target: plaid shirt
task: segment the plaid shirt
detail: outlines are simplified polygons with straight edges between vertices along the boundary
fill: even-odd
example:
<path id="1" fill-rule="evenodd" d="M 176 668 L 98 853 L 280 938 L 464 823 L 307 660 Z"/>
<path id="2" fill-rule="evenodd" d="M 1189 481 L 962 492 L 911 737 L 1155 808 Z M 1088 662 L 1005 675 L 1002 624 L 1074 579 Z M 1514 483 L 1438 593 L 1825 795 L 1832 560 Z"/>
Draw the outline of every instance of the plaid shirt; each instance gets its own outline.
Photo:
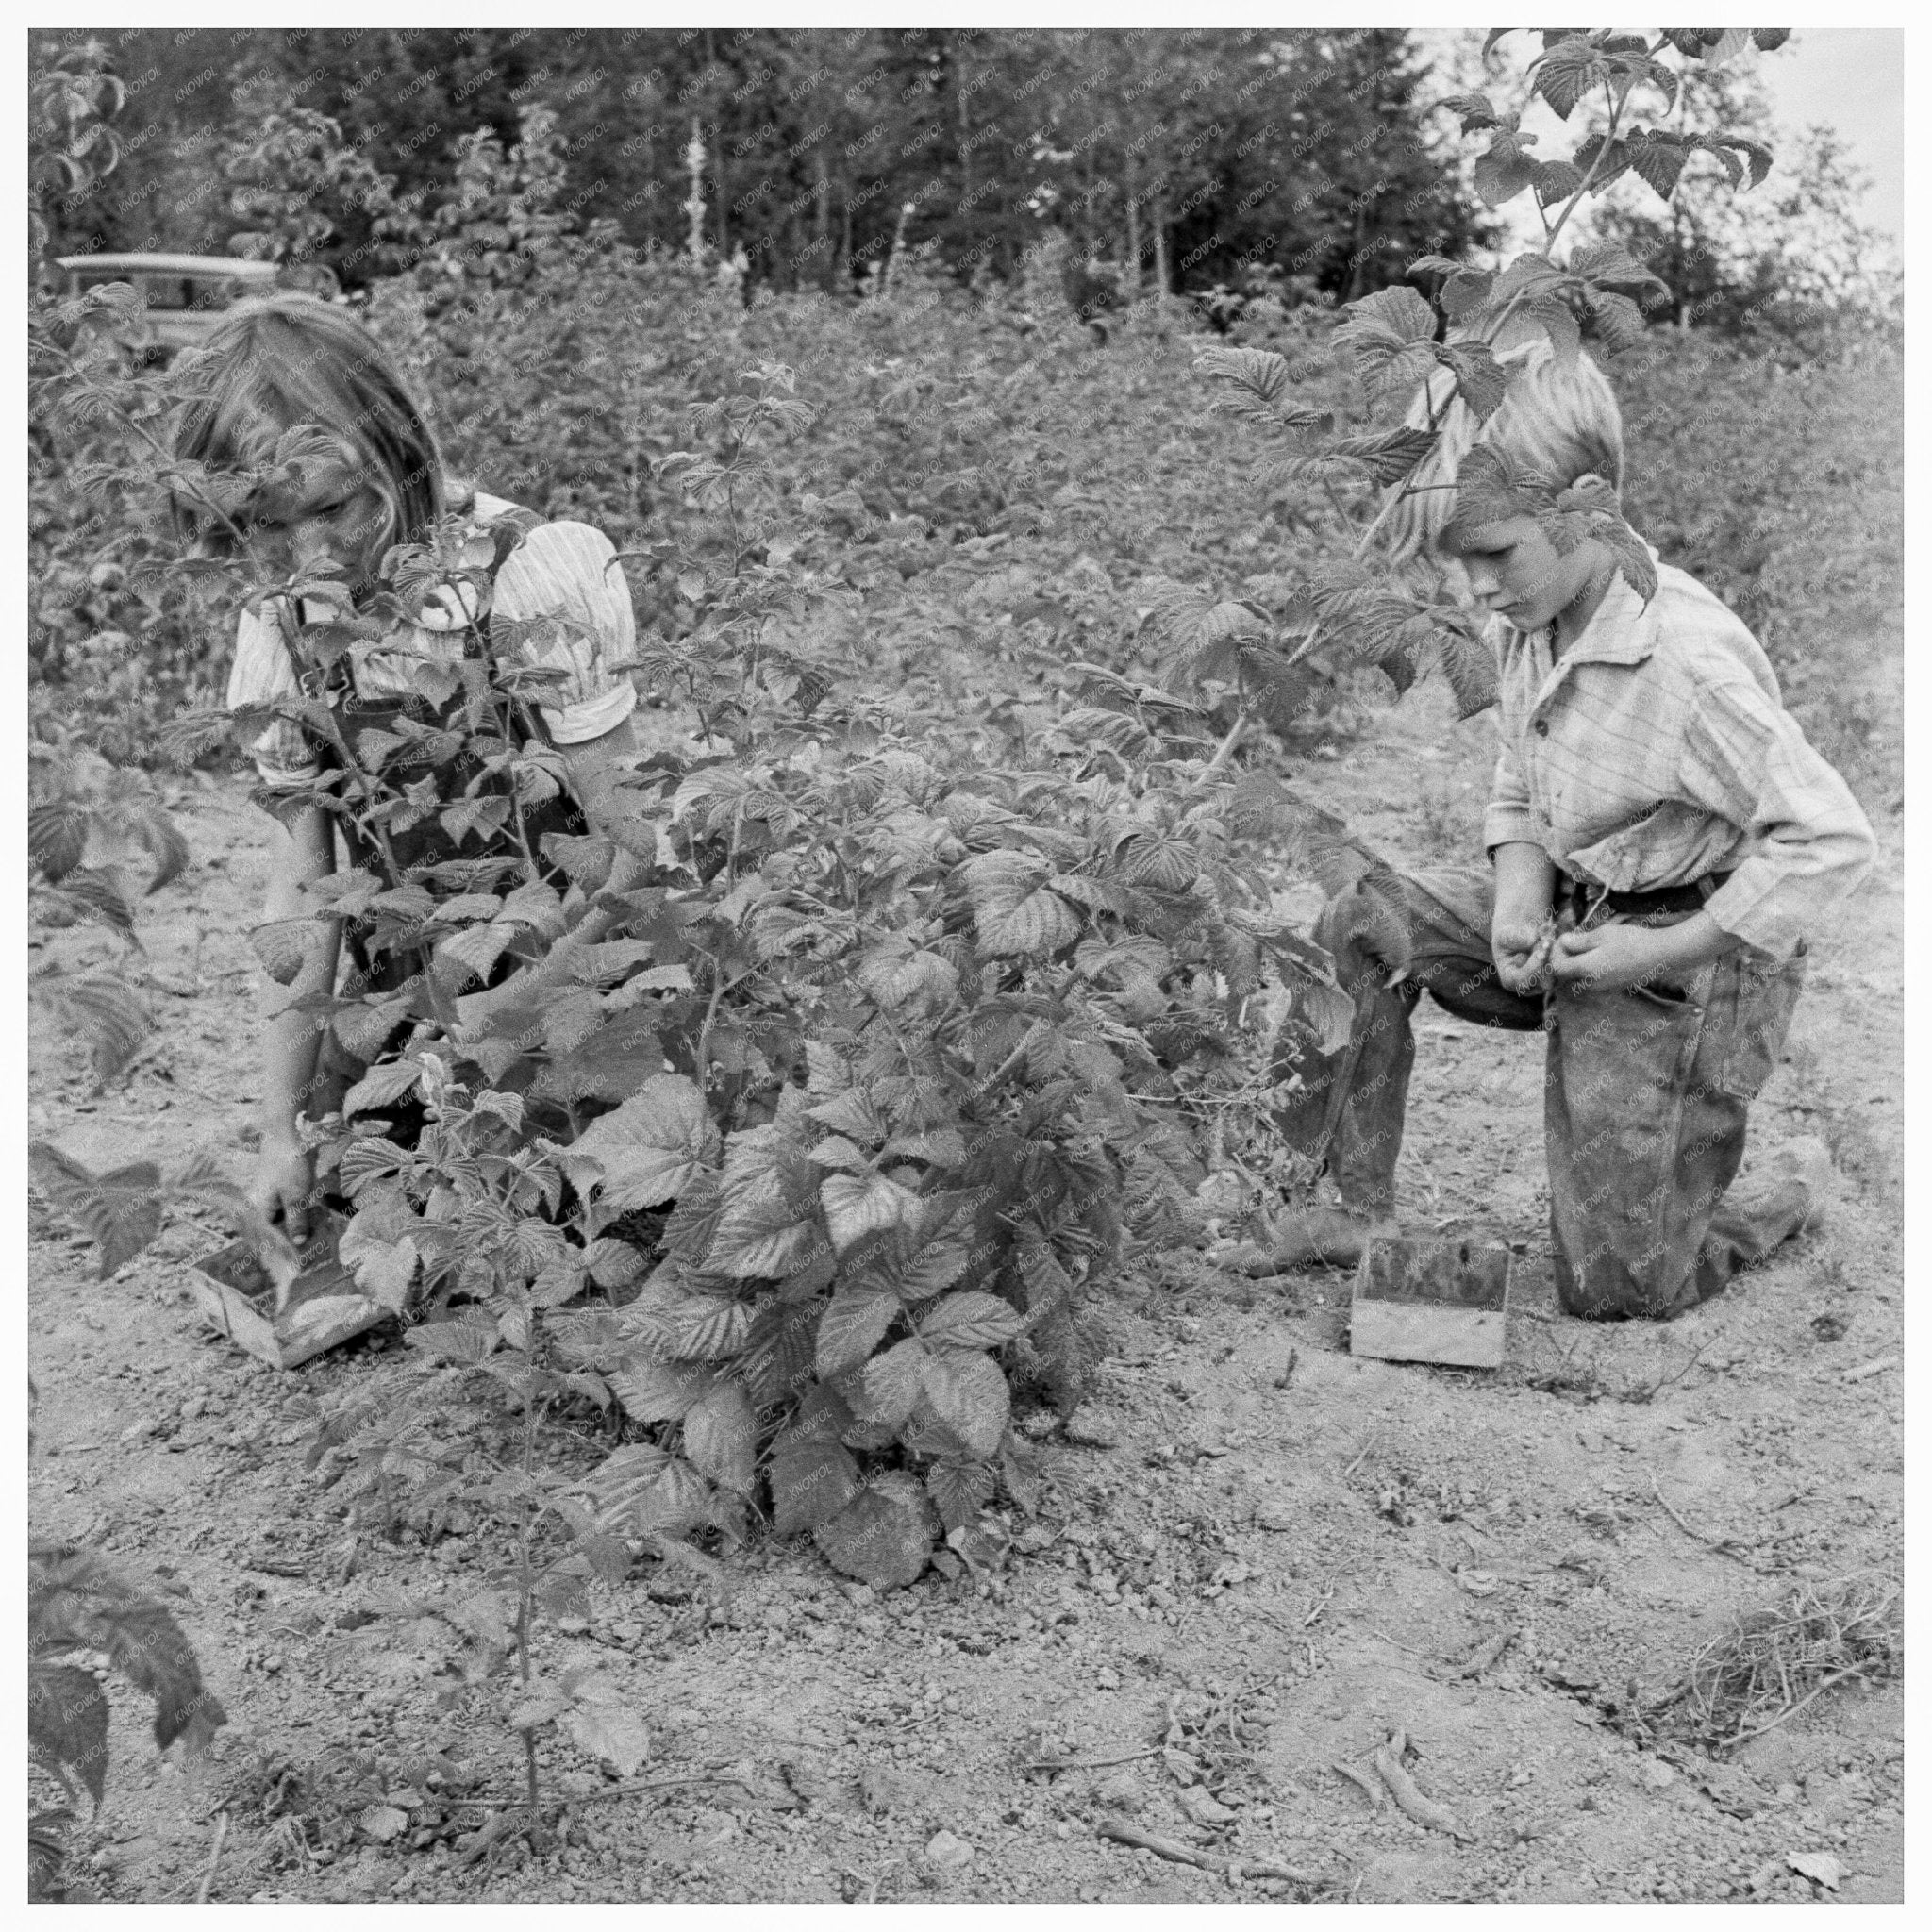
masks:
<path id="1" fill-rule="evenodd" d="M 1862 879 L 1876 845 L 1867 819 L 1839 774 L 1811 747 L 1782 704 L 1774 670 L 1751 632 L 1713 593 L 1681 570 L 1659 564 L 1657 591 L 1647 607 L 1620 575 L 1572 648 L 1553 661 L 1549 630 L 1526 635 L 1498 618 L 1490 631 L 1499 658 L 1502 744 L 1485 821 L 1485 843 L 1535 842 L 1571 877 L 1617 891 L 1653 891 L 1731 872 L 1704 906 L 1720 925 L 1751 948 L 1780 961 Z"/>

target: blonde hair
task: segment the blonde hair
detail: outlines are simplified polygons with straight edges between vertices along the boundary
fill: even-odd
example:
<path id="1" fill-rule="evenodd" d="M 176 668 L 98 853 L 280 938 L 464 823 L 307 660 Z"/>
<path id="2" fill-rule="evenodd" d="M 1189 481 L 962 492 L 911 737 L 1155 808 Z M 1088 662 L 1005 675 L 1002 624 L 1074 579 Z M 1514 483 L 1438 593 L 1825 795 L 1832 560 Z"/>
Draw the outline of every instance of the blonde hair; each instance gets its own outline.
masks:
<path id="1" fill-rule="evenodd" d="M 1382 524 L 1383 539 L 1394 562 L 1406 564 L 1430 551 L 1454 511 L 1455 483 L 1468 451 L 1480 444 L 1504 450 L 1518 469 L 1529 471 L 1559 490 L 1593 473 L 1621 491 L 1624 460 L 1621 409 L 1607 379 L 1593 359 L 1580 350 L 1566 358 L 1558 356 L 1541 325 L 1526 321 L 1521 328 L 1507 327 L 1494 352 L 1510 378 L 1505 400 L 1484 424 L 1459 396 L 1450 399 L 1456 377 L 1446 367 L 1437 367 L 1411 404 L 1404 421 L 1410 427 L 1428 428 L 1432 413 L 1440 413 L 1441 439 L 1435 449 L 1397 489 L 1403 493 L 1388 508 Z M 1474 340 L 1465 332 L 1451 331 L 1451 340 Z"/>
<path id="2" fill-rule="evenodd" d="M 366 480 L 385 501 L 386 531 L 375 546 L 424 541 L 444 513 L 446 498 L 441 458 L 432 431 L 374 335 L 339 307 L 295 292 L 238 304 L 209 338 L 191 370 L 200 379 L 176 425 L 175 456 L 213 471 L 255 468 L 270 460 L 278 439 L 291 430 L 310 427 L 347 445 Z M 225 534 L 205 506 L 182 491 L 175 498 L 176 527 L 185 540 L 221 549 Z"/>

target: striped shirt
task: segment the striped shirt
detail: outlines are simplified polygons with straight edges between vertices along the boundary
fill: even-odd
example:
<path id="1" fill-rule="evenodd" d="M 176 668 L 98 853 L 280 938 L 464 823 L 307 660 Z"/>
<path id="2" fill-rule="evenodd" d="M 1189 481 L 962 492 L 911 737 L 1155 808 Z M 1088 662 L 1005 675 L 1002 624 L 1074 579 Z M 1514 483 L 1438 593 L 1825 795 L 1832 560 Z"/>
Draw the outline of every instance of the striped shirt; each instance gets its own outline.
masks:
<path id="1" fill-rule="evenodd" d="M 1729 871 L 1704 908 L 1725 931 L 1759 953 L 1781 961 L 1864 876 L 1876 847 L 1869 823 L 1840 775 L 1812 748 L 1783 706 L 1774 670 L 1751 632 L 1714 594 L 1680 569 L 1658 564 L 1658 590 L 1647 607 L 1619 575 L 1577 641 L 1553 662 L 1551 631 L 1524 634 L 1498 617 L 1489 631 L 1499 658 L 1501 745 L 1485 822 L 1485 843 L 1535 842 L 1571 877 L 1617 891 L 1656 891 Z"/>
<path id="2" fill-rule="evenodd" d="M 536 526 L 505 561 L 495 578 L 492 614 L 511 621 L 560 616 L 588 631 L 588 637 L 564 627 L 525 640 L 522 655 L 532 665 L 563 670 L 568 679 L 539 710 L 556 743 L 575 744 L 600 738 L 622 724 L 634 708 L 638 694 L 625 671 L 635 656 L 635 622 L 629 592 L 608 538 L 586 524 L 559 521 Z M 296 670 L 277 625 L 268 613 L 242 612 L 227 693 L 229 708 L 301 694 Z M 425 625 L 398 625 L 393 647 L 355 654 L 354 679 L 358 696 L 374 701 L 408 695 L 410 666 L 427 658 L 445 662 L 460 653 L 460 634 Z M 299 724 L 277 718 L 250 745 L 258 772 L 270 789 L 292 788 L 316 776 L 319 766 Z M 472 509 L 478 519 L 499 518 L 515 506 L 478 492 Z"/>

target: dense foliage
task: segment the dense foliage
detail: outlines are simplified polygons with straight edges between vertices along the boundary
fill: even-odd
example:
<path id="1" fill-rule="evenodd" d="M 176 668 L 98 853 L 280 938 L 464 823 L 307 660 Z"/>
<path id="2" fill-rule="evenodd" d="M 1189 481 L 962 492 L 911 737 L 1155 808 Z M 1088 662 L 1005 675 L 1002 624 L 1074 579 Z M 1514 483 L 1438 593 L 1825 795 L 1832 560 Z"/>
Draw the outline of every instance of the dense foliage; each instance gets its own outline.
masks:
<path id="1" fill-rule="evenodd" d="M 405 991 L 309 1002 L 357 1053 L 408 1025 L 409 1046 L 373 1067 L 325 1137 L 323 1165 L 357 1205 L 342 1244 L 365 1283 L 400 1312 L 461 1294 L 490 1310 L 413 1331 L 424 1347 L 479 1359 L 498 1339 L 530 1349 L 540 1313 L 650 1275 L 617 1311 L 548 1323 L 567 1357 L 681 1454 L 624 1452 L 639 1529 L 733 1528 L 766 1474 L 780 1526 L 823 1528 L 863 1573 L 873 1519 L 891 1502 L 903 1563 L 923 1564 L 927 1509 L 951 1531 L 971 1529 L 1001 1472 L 1009 1394 L 990 1348 L 1071 1408 L 1098 1345 L 1085 1303 L 1134 1232 L 1171 1227 L 1202 1171 L 1196 1142 L 1269 1169 L 1265 1044 L 1292 1002 L 1345 1024 L 1322 960 L 1286 928 L 1238 835 L 1269 828 L 1346 847 L 1266 779 L 1241 778 L 1209 752 L 1189 702 L 1092 666 L 1076 676 L 1083 701 L 1029 745 L 956 732 L 950 743 L 836 684 L 851 645 L 855 601 L 799 567 L 776 524 L 765 446 L 805 418 L 787 372 L 770 365 L 693 417 L 721 442 L 658 465 L 710 514 L 708 541 L 658 545 L 653 570 L 693 611 L 690 628 L 644 644 L 644 677 L 688 701 L 713 747 L 695 758 L 658 753 L 635 773 L 623 847 L 650 862 L 639 883 L 606 891 L 616 852 L 603 838 L 518 838 L 519 857 L 339 872 L 314 891 L 314 914 L 359 922 L 370 952 L 425 958 Z M 465 728 L 347 738 L 310 698 L 277 708 L 335 738 L 349 780 L 320 779 L 307 795 L 376 847 L 425 810 L 421 759 L 477 773 L 441 817 L 456 840 L 510 827 L 558 778 L 526 722 L 533 675 L 497 660 L 518 627 L 488 625 L 492 563 L 510 537 L 455 529 L 434 551 L 392 556 L 399 603 L 460 580 L 476 608 L 473 656 L 418 673 L 425 696 L 446 705 L 473 668 Z M 893 1449 L 924 1473 L 925 1492 L 862 1483 L 854 1455 Z M 411 1150 L 363 1118 L 421 1093 L 431 1122 Z M 375 616 L 324 625 L 305 646 L 324 660 L 380 627 Z M 258 935 L 272 973 L 294 958 L 306 920 Z M 464 996 L 507 956 L 530 961 L 491 991 Z M 742 519 L 768 511 L 754 546 Z"/>
<path id="2" fill-rule="evenodd" d="M 1874 805 L 1894 797 L 1903 754 L 1903 716 L 1895 670 L 1874 644 L 1901 631 L 1904 602 L 1904 363 L 1894 348 L 1855 336 L 1828 357 L 1783 368 L 1722 342 L 1669 329 L 1612 367 L 1632 449 L 1624 493 L 1630 519 L 1663 553 L 1718 591 L 1754 630 L 1774 661 L 1789 705 L 1813 741 Z"/>
<path id="3" fill-rule="evenodd" d="M 147 893 L 165 886 L 190 863 L 189 848 L 146 772 L 114 765 L 92 748 L 58 734 L 51 721 L 42 720 L 42 735 L 29 743 L 28 860 L 29 864 L 30 992 L 89 1041 L 97 1082 L 105 1083 L 123 1072 L 152 1030 L 151 1019 L 112 955 L 140 952 L 129 879 L 130 867 L 148 866 Z"/>
<path id="4" fill-rule="evenodd" d="M 219 1700 L 205 1689 L 194 1652 L 167 1607 L 94 1553 L 75 1545 L 30 1545 L 27 1609 L 29 1746 L 33 1756 L 77 1799 L 76 1781 L 97 1810 L 105 1794 L 108 1764 L 108 1697 L 101 1674 L 90 1664 L 99 1657 L 155 1703 L 154 1737 L 162 1751 L 180 1741 L 187 1752 L 199 1753 L 227 1719 Z M 74 1814 L 57 1807 L 29 1817 L 28 1896 L 34 1900 L 80 1900 L 92 1894 L 66 1875 L 67 1834 Z"/>
<path id="5" fill-rule="evenodd" d="M 304 248 L 354 287 L 382 271 L 396 236 L 396 208 L 439 193 L 459 133 L 480 128 L 508 142 L 533 98 L 555 105 L 582 216 L 612 222 L 632 244 L 682 252 L 691 234 L 687 153 L 695 129 L 702 242 L 723 261 L 741 254 L 754 282 L 843 291 L 880 274 L 896 246 L 931 246 L 961 278 L 985 269 L 1008 277 L 1044 230 L 1064 232 L 1080 259 L 1110 263 L 1109 283 L 1178 289 L 1237 283 L 1245 265 L 1266 259 L 1338 297 L 1378 286 L 1418 249 L 1481 240 L 1482 223 L 1435 164 L 1419 63 L 1402 32 L 1196 29 L 1186 32 L 710 28 L 592 31 L 527 28 L 199 31 L 126 30 L 105 37 L 114 71 L 127 85 L 128 156 L 114 192 L 70 195 L 54 214 L 62 243 L 75 248 L 163 245 L 222 251 L 233 227 L 256 233 L 278 182 L 303 188 Z M 303 113 L 336 122 L 358 160 L 341 168 L 292 136 Z M 295 108 L 284 140 L 265 144 L 249 133 L 262 103 L 279 98 Z"/>

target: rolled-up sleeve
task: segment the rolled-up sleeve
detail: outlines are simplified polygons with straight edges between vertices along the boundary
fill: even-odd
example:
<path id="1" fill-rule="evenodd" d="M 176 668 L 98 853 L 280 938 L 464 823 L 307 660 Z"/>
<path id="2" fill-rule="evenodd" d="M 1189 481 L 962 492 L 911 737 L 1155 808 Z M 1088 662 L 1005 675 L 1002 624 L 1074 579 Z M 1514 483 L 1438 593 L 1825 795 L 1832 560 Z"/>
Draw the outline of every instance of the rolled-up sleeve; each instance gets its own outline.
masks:
<path id="1" fill-rule="evenodd" d="M 292 661 L 276 625 L 267 612 L 242 611 L 238 622 L 236 652 L 226 691 L 226 705 L 232 710 L 300 695 L 300 686 Z M 263 783 L 272 790 L 292 789 L 315 778 L 320 767 L 300 726 L 289 718 L 275 718 L 247 746 Z"/>
<path id="2" fill-rule="evenodd" d="M 1726 932 L 1776 961 L 1789 957 L 1801 938 L 1820 930 L 1829 914 L 1866 876 L 1876 849 L 1870 823 L 1842 778 L 1808 742 L 1795 721 L 1753 682 L 1742 677 L 1705 688 L 1684 737 L 1680 781 L 1685 794 L 1702 808 L 1729 821 L 1748 837 L 1743 856 L 1704 908 Z"/>
<path id="3" fill-rule="evenodd" d="M 512 622 L 549 618 L 562 621 L 532 631 L 523 642 L 527 662 L 566 674 L 551 701 L 538 705 L 544 723 L 558 744 L 578 744 L 600 738 L 620 725 L 635 708 L 638 693 L 628 673 L 635 657 L 635 620 L 628 586 L 608 538 L 589 525 L 567 522 L 539 525 L 505 561 L 496 578 L 494 613 Z"/>
<path id="4" fill-rule="evenodd" d="M 1506 740 L 1500 747 L 1484 820 L 1485 848 L 1491 853 L 1500 845 L 1511 842 L 1545 843 L 1531 807 L 1528 790 L 1512 746 Z"/>

